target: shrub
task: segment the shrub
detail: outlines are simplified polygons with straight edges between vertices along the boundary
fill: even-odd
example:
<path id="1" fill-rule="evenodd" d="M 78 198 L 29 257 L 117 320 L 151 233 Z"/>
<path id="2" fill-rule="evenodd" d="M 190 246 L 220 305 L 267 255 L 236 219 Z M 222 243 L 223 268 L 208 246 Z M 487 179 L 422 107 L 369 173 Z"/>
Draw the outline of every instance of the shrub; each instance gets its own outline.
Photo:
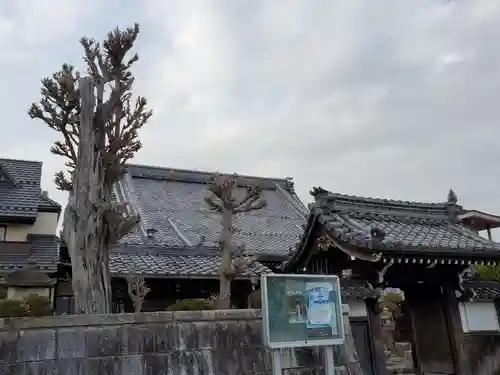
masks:
<path id="1" fill-rule="evenodd" d="M 0 299 L 6 299 L 7 297 L 7 288 L 0 286 Z"/>
<path id="2" fill-rule="evenodd" d="M 20 317 L 27 316 L 27 312 L 24 305 L 23 301 L 7 299 L 2 299 L 4 300 L 0 300 L 0 317 Z"/>
<path id="3" fill-rule="evenodd" d="M 402 315 L 402 311 L 401 307 L 404 302 L 404 297 L 401 293 L 390 291 L 383 295 L 382 300 L 378 303 L 379 311 L 380 313 L 385 307 L 390 313 L 391 311 L 393 319 L 399 319 Z"/>
<path id="4" fill-rule="evenodd" d="M 487 281 L 500 281 L 500 267 L 496 265 L 476 265 L 475 269 L 475 273 L 478 277 L 479 279 Z"/>
<path id="5" fill-rule="evenodd" d="M 213 303 L 205 299 L 186 299 L 175 303 L 167 307 L 166 311 L 190 311 L 211 310 L 216 309 Z"/>
<path id="6" fill-rule="evenodd" d="M 52 315 L 52 311 L 51 302 L 47 297 L 34 294 L 30 294 L 23 299 L 24 306 L 26 310 L 28 316 L 37 317 Z"/>

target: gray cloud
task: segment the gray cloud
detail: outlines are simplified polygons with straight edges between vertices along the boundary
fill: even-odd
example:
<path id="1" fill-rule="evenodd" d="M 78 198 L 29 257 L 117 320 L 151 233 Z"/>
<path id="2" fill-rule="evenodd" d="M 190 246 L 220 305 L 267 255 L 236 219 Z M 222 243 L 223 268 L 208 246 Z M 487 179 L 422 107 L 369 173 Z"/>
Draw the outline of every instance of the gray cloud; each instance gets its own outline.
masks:
<path id="1" fill-rule="evenodd" d="M 0 63 L 0 103 L 4 114 L 0 142 L 3 156 L 45 160 L 45 184 L 57 199 L 65 199 L 50 183 L 52 173 L 62 165 L 62 161 L 48 153 L 54 135 L 42 125 L 29 120 L 25 114 L 28 104 L 37 98 L 40 77 L 50 73 L 66 60 L 80 65 L 78 39 L 82 35 L 102 36 L 109 28 L 138 21 L 144 28 L 137 47 L 142 59 L 137 66 L 137 92 L 147 96 L 156 114 L 142 134 L 144 146 L 134 161 L 147 164 L 277 176 L 294 176 L 301 197 L 309 202 L 308 191 L 313 184 L 344 193 L 415 200 L 444 201 L 450 186 L 457 191 L 461 204 L 500 214 L 499 178 L 495 168 L 500 155 L 497 143 L 500 131 L 496 123 L 500 113 L 500 46 L 495 37 L 500 30 L 500 5 L 490 0 L 462 1 L 417 0 L 411 1 L 288 1 L 285 7 L 282 1 L 159 1 L 148 0 L 116 10 L 117 1 L 101 5 L 96 2 L 40 1 L 40 8 L 26 7 L 27 1 L 8 1 L 6 10 L 0 8 L 0 43 L 5 56 Z"/>

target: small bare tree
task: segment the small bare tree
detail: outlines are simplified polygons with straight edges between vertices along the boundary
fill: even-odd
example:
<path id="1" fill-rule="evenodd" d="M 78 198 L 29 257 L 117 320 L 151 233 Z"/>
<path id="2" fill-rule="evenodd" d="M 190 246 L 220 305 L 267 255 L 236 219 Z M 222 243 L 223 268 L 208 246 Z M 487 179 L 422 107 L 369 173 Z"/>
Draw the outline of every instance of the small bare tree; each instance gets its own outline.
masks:
<path id="1" fill-rule="evenodd" d="M 146 295 L 150 292 L 150 288 L 146 284 L 144 277 L 136 274 L 131 274 L 126 277 L 128 293 L 132 301 L 134 307 L 134 311 L 137 313 L 141 311 Z"/>
<path id="2" fill-rule="evenodd" d="M 132 103 L 132 90 L 134 78 L 130 70 L 139 57 L 135 55 L 126 61 L 126 55 L 132 48 L 139 33 L 139 24 L 124 31 L 117 28 L 109 33 L 102 46 L 93 39 L 83 37 L 80 42 L 84 49 L 84 60 L 87 66 L 88 77 L 81 78 L 72 66 L 65 63 L 60 71 L 42 80 L 41 99 L 39 103 L 33 103 L 28 112 L 31 118 L 40 119 L 51 128 L 62 135 L 62 140 L 57 140 L 51 149 L 52 153 L 66 158 L 69 175 L 62 171 L 56 174 L 55 182 L 58 189 L 70 192 L 64 215 L 63 237 L 68 247 L 72 263 L 72 284 L 75 297 L 76 311 L 83 314 L 98 313 L 111 313 L 111 288 L 109 270 L 109 250 L 139 222 L 139 216 L 130 215 L 127 206 L 111 204 L 113 185 L 123 176 L 125 163 L 142 147 L 137 134 L 152 115 L 143 97 L 138 97 Z"/>
<path id="3" fill-rule="evenodd" d="M 222 224 L 218 242 L 221 249 L 221 264 L 219 272 L 220 286 L 218 297 L 218 309 L 229 309 L 231 306 L 231 284 L 235 277 L 244 271 L 255 262 L 255 257 L 245 254 L 244 248 L 240 247 L 236 249 L 233 240 L 234 229 L 233 224 L 234 216 L 238 214 L 261 209 L 266 206 L 266 202 L 261 196 L 261 190 L 256 184 L 246 189 L 246 193 L 240 198 L 236 197 L 237 181 L 236 175 L 230 177 L 226 176 L 217 175 L 212 177 L 209 186 L 209 195 L 204 198 L 210 209 L 217 211 L 221 214 Z"/>

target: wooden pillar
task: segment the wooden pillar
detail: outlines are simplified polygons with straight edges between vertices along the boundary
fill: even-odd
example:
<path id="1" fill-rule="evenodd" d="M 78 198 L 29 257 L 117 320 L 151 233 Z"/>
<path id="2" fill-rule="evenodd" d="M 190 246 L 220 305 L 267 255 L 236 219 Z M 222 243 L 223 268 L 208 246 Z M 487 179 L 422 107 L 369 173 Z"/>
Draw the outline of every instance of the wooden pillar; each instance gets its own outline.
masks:
<path id="1" fill-rule="evenodd" d="M 459 303 L 453 289 L 449 287 L 444 289 L 445 301 L 445 306 L 452 349 L 453 353 L 456 375 L 474 375 L 471 370 L 464 344 L 465 343 L 459 308 Z"/>
<path id="2" fill-rule="evenodd" d="M 374 365 L 375 375 L 389 375 L 387 368 L 386 361 L 386 357 L 384 351 L 384 346 L 382 336 L 382 329 L 380 315 L 377 308 L 377 301 L 374 299 L 367 299 L 366 304 L 368 315 L 370 332 L 372 336 L 373 350 Z"/>
<path id="3" fill-rule="evenodd" d="M 492 237 L 491 230 L 490 226 L 488 225 L 486 229 L 487 231 L 488 238 L 491 242 L 492 241 Z"/>

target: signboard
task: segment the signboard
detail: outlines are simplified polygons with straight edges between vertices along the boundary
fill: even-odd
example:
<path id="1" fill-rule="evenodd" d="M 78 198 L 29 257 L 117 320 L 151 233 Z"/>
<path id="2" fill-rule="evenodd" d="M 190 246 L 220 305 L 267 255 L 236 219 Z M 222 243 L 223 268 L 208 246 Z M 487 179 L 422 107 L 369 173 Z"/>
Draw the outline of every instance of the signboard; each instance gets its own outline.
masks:
<path id="1" fill-rule="evenodd" d="M 272 349 L 295 347 L 322 346 L 340 345 L 344 342 L 344 329 L 342 319 L 342 309 L 339 280 L 337 276 L 331 275 L 300 275 L 270 274 L 261 276 L 262 311 L 263 319 L 263 335 L 265 345 Z"/>

